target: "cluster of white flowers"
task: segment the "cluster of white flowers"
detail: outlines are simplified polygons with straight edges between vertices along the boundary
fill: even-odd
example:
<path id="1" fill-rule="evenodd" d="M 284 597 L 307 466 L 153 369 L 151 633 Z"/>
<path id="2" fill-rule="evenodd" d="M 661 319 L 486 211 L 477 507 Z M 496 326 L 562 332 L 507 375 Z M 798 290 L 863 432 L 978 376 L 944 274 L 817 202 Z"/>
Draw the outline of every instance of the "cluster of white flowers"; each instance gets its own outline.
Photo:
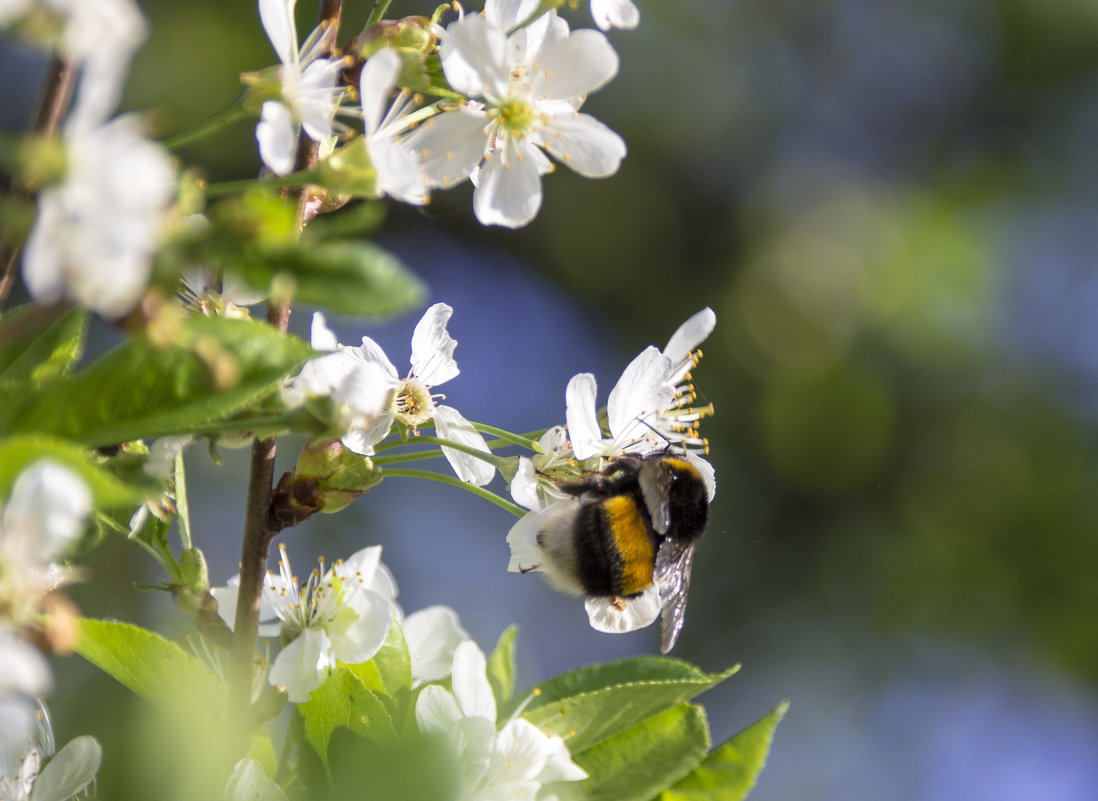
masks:
<path id="1" fill-rule="evenodd" d="M 380 546 L 367 547 L 325 569 L 323 559 L 303 583 L 294 576 L 285 546 L 280 546 L 279 574 L 268 573 L 264 580 L 260 613 L 260 636 L 278 638 L 282 646 L 268 673 L 269 684 L 285 687 L 289 702 L 304 702 L 338 664 L 361 664 L 371 659 L 383 645 L 394 620 L 401 625 L 409 649 L 413 681 L 419 683 L 440 679 L 449 673 L 449 664 L 455 647 L 470 638 L 451 608 L 433 605 L 406 617 L 396 601 L 398 590 L 391 572 L 380 560 Z M 230 627 L 234 625 L 240 576 L 233 576 L 225 586 L 211 589 L 221 617 Z"/>
<path id="2" fill-rule="evenodd" d="M 465 97 L 465 101 L 438 105 L 435 115 L 411 131 L 420 115 L 409 115 L 413 100 L 404 92 L 385 110 L 402 67 L 397 52 L 382 48 L 364 63 L 359 84 L 365 148 L 377 175 L 376 192 L 413 204 L 426 203 L 430 188 L 449 188 L 469 178 L 474 184 L 474 211 L 481 224 L 519 227 L 531 222 L 541 206 L 541 176 L 554 168 L 547 154 L 585 177 L 598 178 L 615 174 L 627 150 L 620 136 L 579 109 L 589 93 L 605 85 L 618 71 L 618 57 L 603 33 L 591 30 L 572 31 L 553 9 L 530 22 L 540 0 L 488 0 L 482 14 L 465 14 L 444 29 L 438 29 L 442 70 L 452 89 Z M 344 61 L 322 55 L 328 28 L 318 27 L 298 50 L 293 24 L 293 0 L 259 0 L 262 22 L 280 59 L 278 100 L 264 101 L 256 134 L 262 159 L 270 170 L 284 176 L 292 167 L 299 128 L 321 144 L 321 153 L 332 153 L 340 126 L 335 120 L 344 93 L 337 84 Z M 634 27 L 639 16 L 630 0 L 592 2 L 592 13 L 599 27 Z"/>
<path id="3" fill-rule="evenodd" d="M 397 423 L 412 431 L 432 421 L 440 437 L 488 454 L 489 449 L 480 433 L 453 407 L 437 403 L 432 389 L 456 377 L 460 371 L 453 356 L 457 343 L 446 330 L 453 309 L 442 302 L 428 308 L 414 330 L 411 342 L 410 372 L 403 379 L 378 343 L 364 336 L 359 347 L 340 345 L 320 313 L 314 315 L 311 334 L 312 348 L 329 353 L 307 363 L 286 387 L 285 398 L 290 405 L 300 405 L 309 396 L 328 396 L 337 406 L 343 431 L 342 442 L 354 452 L 369 456 Z M 460 479 L 482 487 L 493 479 L 495 470 L 490 463 L 457 449 L 444 446 L 443 452 Z"/>
<path id="4" fill-rule="evenodd" d="M 20 473 L 0 514 L 0 666 L 0 767 L 13 765 L 15 760 L 24 758 L 28 743 L 41 716 L 38 698 L 52 687 L 52 675 L 43 654 L 19 635 L 20 629 L 34 624 L 46 594 L 72 579 L 71 571 L 57 562 L 83 530 L 85 519 L 92 505 L 91 493 L 83 481 L 69 469 L 51 461 L 43 460 L 31 465 Z M 24 780 L 31 773 L 23 769 Z"/>
<path id="5" fill-rule="evenodd" d="M 416 716 L 419 729 L 426 734 L 446 737 L 451 744 L 458 759 L 460 782 L 456 797 L 462 801 L 481 801 L 487 799 L 536 798 L 542 786 L 552 782 L 578 781 L 587 778 L 587 773 L 573 761 L 565 743 L 559 736 L 546 732 L 521 717 L 513 717 L 497 729 L 497 705 L 486 671 L 486 656 L 473 641 L 465 641 L 454 650 L 451 673 L 452 692 L 436 684 L 424 688 L 417 699 Z"/>

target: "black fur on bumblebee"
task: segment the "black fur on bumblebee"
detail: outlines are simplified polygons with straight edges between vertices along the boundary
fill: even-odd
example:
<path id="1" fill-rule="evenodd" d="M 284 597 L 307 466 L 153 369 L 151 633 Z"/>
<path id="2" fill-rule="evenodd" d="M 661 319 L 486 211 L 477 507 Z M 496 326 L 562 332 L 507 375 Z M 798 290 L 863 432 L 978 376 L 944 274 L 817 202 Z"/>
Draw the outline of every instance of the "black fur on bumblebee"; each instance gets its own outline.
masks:
<path id="1" fill-rule="evenodd" d="M 707 523 L 709 495 L 705 481 L 689 455 L 663 451 L 646 455 L 626 454 L 611 460 L 604 469 L 574 481 L 560 483 L 557 488 L 569 497 L 523 517 L 507 535 L 512 553 L 510 570 L 520 572 L 541 571 L 552 585 L 565 592 L 585 596 L 593 627 L 618 633 L 650 625 L 658 615 L 662 618 L 661 652 L 670 651 L 682 629 L 695 545 Z"/>

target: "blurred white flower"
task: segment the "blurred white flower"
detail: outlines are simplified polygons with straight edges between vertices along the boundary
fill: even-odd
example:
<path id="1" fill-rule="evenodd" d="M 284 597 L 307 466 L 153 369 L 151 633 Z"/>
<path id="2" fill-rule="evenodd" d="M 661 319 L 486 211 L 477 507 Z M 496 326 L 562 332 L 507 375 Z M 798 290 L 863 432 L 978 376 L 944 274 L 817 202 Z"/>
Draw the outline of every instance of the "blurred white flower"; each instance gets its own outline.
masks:
<path id="1" fill-rule="evenodd" d="M 590 0 L 590 9 L 592 17 L 596 24 L 601 30 L 605 31 L 612 27 L 623 29 L 633 29 L 637 27 L 640 17 L 639 12 L 632 0 Z"/>
<path id="2" fill-rule="evenodd" d="M 296 153 L 299 125 L 314 141 L 330 146 L 333 139 L 333 118 L 343 90 L 337 86 L 339 76 L 344 66 L 340 60 L 326 57 L 336 30 L 330 26 L 317 26 L 298 50 L 294 11 L 295 0 L 259 0 L 259 11 L 262 24 L 281 62 L 279 70 L 280 100 L 268 100 L 262 104 L 260 120 L 256 128 L 256 136 L 262 160 L 269 169 L 280 176 L 292 172 Z"/>
<path id="3" fill-rule="evenodd" d="M 419 156 L 429 183 L 446 189 L 470 177 L 475 185 L 474 211 L 481 224 L 520 227 L 533 220 L 542 203 L 541 176 L 553 168 L 545 152 L 581 175 L 591 178 L 606 177 L 616 172 L 627 151 L 622 138 L 593 117 L 577 112 L 587 94 L 606 84 L 618 71 L 618 56 L 603 34 L 592 30 L 569 31 L 567 23 L 552 11 L 508 36 L 507 30 L 525 19 L 538 5 L 527 0 L 502 0 L 488 3 L 484 15 L 469 14 L 448 26 L 442 36 L 441 57 L 445 77 L 456 91 L 475 99 L 428 119 L 408 137 Z"/>
<path id="4" fill-rule="evenodd" d="M 370 160 L 376 171 L 378 192 L 410 204 L 421 205 L 429 200 L 428 187 L 414 150 L 397 135 L 405 130 L 404 118 L 412 101 L 410 95 L 400 93 L 389 108 L 385 108 L 387 99 L 394 89 L 401 69 L 401 59 L 393 49 L 384 48 L 365 61 L 360 78 L 360 95 L 364 124 L 364 141 Z"/>
<path id="5" fill-rule="evenodd" d="M 83 480 L 68 468 L 47 460 L 39 460 L 20 473 L 0 517 L 0 617 L 19 625 L 28 622 L 36 613 L 44 595 L 70 578 L 69 570 L 55 563 L 81 533 L 92 504 L 92 495 Z"/>
<path id="6" fill-rule="evenodd" d="M 50 302 L 66 298 L 87 306 L 112 319 L 126 314 L 143 295 L 175 187 L 174 167 L 165 149 L 144 136 L 137 117 L 122 117 L 91 128 L 66 128 L 64 140 L 68 165 L 63 182 L 45 187 L 38 197 L 38 215 L 26 245 L 22 268 L 29 294 L 37 301 Z"/>
<path id="7" fill-rule="evenodd" d="M 0 782 L 7 775 L 9 782 L 18 783 L 13 777 L 13 767 L 26 753 L 36 728 L 38 707 L 34 698 L 51 690 L 53 682 L 48 662 L 39 650 L 22 639 L 12 630 L 0 629 L 0 684 Z M 0 799 L 4 798 L 3 785 L 0 783 Z"/>
<path id="8" fill-rule="evenodd" d="M 395 610 L 396 585 L 389 571 L 380 561 L 381 548 L 377 546 L 366 548 L 325 570 L 323 560 L 303 583 L 293 575 L 286 548 L 280 545 L 279 575 L 267 573 L 263 587 L 260 635 L 271 637 L 274 617 L 281 623 L 278 632 L 283 645 L 269 671 L 269 683 L 285 687 L 289 702 L 306 702 L 313 690 L 320 686 L 337 663 L 358 664 L 370 660 L 385 641 Z M 226 587 L 211 590 L 218 603 L 219 614 L 231 627 L 235 621 L 239 576 Z"/>
<path id="9" fill-rule="evenodd" d="M 460 372 L 453 356 L 457 343 L 446 331 L 453 308 L 443 303 L 438 303 L 428 308 L 414 330 L 411 343 L 411 370 L 406 377 L 400 378 L 396 368 L 378 344 L 368 336 L 363 338 L 360 353 L 363 360 L 381 369 L 387 377 L 387 386 L 397 387 L 389 404 L 373 425 L 349 431 L 343 438 L 343 444 L 361 455 L 372 455 L 376 444 L 386 437 L 396 421 L 413 430 L 433 420 L 440 437 L 469 446 L 485 453 L 490 452 L 482 436 L 457 410 L 445 405 L 436 405 L 431 389 L 457 376 Z M 456 449 L 443 446 L 443 453 L 460 479 L 481 486 L 490 483 L 496 469 L 489 463 Z"/>
<path id="10" fill-rule="evenodd" d="M 558 736 L 545 732 L 522 718 L 511 719 L 496 731 L 496 702 L 487 678 L 485 655 L 471 639 L 460 644 L 455 651 L 452 666 L 452 693 L 439 685 L 429 685 L 422 690 L 416 704 L 416 721 L 422 733 L 447 737 L 457 754 L 461 784 L 457 796 L 462 801 L 485 801 L 510 798 L 535 798 L 544 784 L 560 781 L 577 781 L 588 777 L 586 772 L 573 762 L 564 741 Z"/>
<path id="11" fill-rule="evenodd" d="M 206 316 L 221 316 L 232 319 L 251 319 L 247 307 L 261 302 L 265 297 L 265 293 L 255 290 L 249 285 L 231 273 L 219 274 L 204 265 L 185 270 L 181 273 L 179 294 L 185 306 L 201 313 Z"/>
<path id="12" fill-rule="evenodd" d="M 67 801 L 83 791 L 96 778 L 102 759 L 102 749 L 96 738 L 86 735 L 75 738 L 49 759 L 43 769 L 42 760 L 52 754 L 52 748 L 44 752 L 39 746 L 31 746 L 12 767 L 5 767 L 0 758 L 0 800 L 5 801 Z"/>

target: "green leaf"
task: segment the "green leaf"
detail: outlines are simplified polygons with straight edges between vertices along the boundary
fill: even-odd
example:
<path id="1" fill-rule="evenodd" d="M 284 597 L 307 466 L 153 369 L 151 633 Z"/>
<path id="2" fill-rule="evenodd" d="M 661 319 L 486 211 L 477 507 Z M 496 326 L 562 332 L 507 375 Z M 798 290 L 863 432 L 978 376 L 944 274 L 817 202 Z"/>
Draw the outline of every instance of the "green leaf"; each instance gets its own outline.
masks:
<path id="1" fill-rule="evenodd" d="M 517 627 L 512 625 L 502 633 L 495 648 L 487 660 L 487 675 L 492 687 L 495 698 L 499 701 L 509 698 L 513 692 L 515 680 L 515 644 L 517 633 Z"/>
<path id="2" fill-rule="evenodd" d="M 81 353 L 87 317 L 86 310 L 74 309 L 58 314 L 55 308 L 30 305 L 14 309 L 4 315 L 0 328 L 0 413 L 5 413 L 23 400 L 28 392 L 68 370 Z"/>
<path id="3" fill-rule="evenodd" d="M 741 801 L 755 785 L 759 774 L 765 765 L 775 730 L 788 708 L 788 702 L 783 702 L 767 715 L 738 734 L 716 749 L 691 773 L 660 794 L 658 801 Z"/>
<path id="4" fill-rule="evenodd" d="M 553 786 L 563 800 L 575 793 L 586 801 L 646 801 L 691 772 L 704 759 L 709 747 L 709 736 L 704 711 L 696 705 L 679 704 L 579 754 L 573 753 L 574 760 L 587 771 L 589 778 L 581 782 L 560 783 Z"/>
<path id="5" fill-rule="evenodd" d="M 536 725 L 567 740 L 571 751 L 575 753 L 617 734 L 654 715 L 688 700 L 721 682 L 738 670 L 738 666 L 719 674 L 706 674 L 688 663 L 664 657 L 643 657 L 578 669 L 551 679 L 535 689 L 535 696 L 521 715 Z"/>
<path id="6" fill-rule="evenodd" d="M 335 728 L 344 727 L 356 735 L 384 745 L 394 744 L 398 738 L 391 718 L 380 697 L 365 686 L 357 676 L 346 668 L 339 668 L 331 673 L 323 684 L 312 693 L 308 701 L 298 705 L 298 710 L 302 717 L 305 738 L 317 753 L 326 767 L 328 766 L 328 746 Z"/>
<path id="7" fill-rule="evenodd" d="M 203 668 L 197 659 L 172 642 L 155 633 L 127 623 L 82 618 L 80 622 L 80 637 L 75 651 L 150 703 L 164 708 L 179 709 L 181 705 L 199 703 L 216 709 L 225 692 Z"/>
<path id="8" fill-rule="evenodd" d="M 271 326 L 254 321 L 196 316 L 181 319 L 171 346 L 158 347 L 144 337 L 128 341 L 64 381 L 55 382 L 25 400 L 10 427 L 17 432 L 39 432 L 68 437 L 96 446 L 148 437 L 191 432 L 243 410 L 272 391 L 284 377 L 313 354 L 311 348 L 297 338 L 281 334 Z"/>
<path id="9" fill-rule="evenodd" d="M 265 255 L 264 259 L 252 260 L 244 265 L 244 279 L 256 287 L 267 287 L 279 276 L 291 278 L 295 302 L 319 305 L 337 312 L 361 316 L 384 317 L 397 315 L 421 303 L 425 296 L 425 287 L 393 254 L 371 243 L 345 240 L 326 242 L 318 245 L 297 247 Z"/>
<path id="10" fill-rule="evenodd" d="M 36 461 L 48 459 L 67 467 L 83 479 L 91 491 L 97 507 L 134 506 L 145 500 L 147 493 L 143 489 L 127 484 L 99 465 L 96 457 L 84 448 L 68 441 L 45 436 L 23 435 L 0 439 L 0 497 L 7 497 L 19 473 Z"/>
<path id="11" fill-rule="evenodd" d="M 364 686 L 378 694 L 389 706 L 391 712 L 395 715 L 404 705 L 411 688 L 411 663 L 407 645 L 401 627 L 394 621 L 391 625 L 385 642 L 372 659 L 366 663 L 345 666 L 362 682 Z"/>

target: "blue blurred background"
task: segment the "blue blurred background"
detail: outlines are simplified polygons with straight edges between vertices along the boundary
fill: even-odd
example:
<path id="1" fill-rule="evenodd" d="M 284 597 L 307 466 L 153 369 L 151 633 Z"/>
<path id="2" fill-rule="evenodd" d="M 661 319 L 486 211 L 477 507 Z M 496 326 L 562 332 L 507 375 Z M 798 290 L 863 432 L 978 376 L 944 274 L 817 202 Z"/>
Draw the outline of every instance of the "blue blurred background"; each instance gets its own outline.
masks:
<path id="1" fill-rule="evenodd" d="M 1098 380 L 1098 5 L 1091 0 L 640 0 L 641 28 L 609 35 L 621 56 L 621 74 L 584 107 L 623 135 L 630 151 L 618 176 L 594 183 L 560 169 L 545 179 L 545 205 L 533 225 L 519 232 L 480 228 L 472 218 L 469 188 L 437 194 L 427 210 L 392 208 L 383 238 L 453 311 L 461 375 L 441 390 L 470 418 L 522 432 L 564 422 L 564 385 L 574 372 L 594 371 L 605 396 L 632 355 L 648 343 L 661 346 L 684 318 L 709 304 L 720 319 L 695 379 L 718 413 L 706 426 L 719 485 L 708 533 L 698 553 L 686 627 L 675 654 L 714 671 L 742 662 L 742 672 L 704 697 L 716 742 L 725 739 L 787 698 L 792 704 L 753 798 L 924 801 L 1090 801 L 1098 796 L 1098 503 L 1096 499 Z M 591 631 L 580 603 L 553 592 L 532 576 L 506 574 L 508 515 L 457 490 L 393 478 L 339 515 L 316 519 L 283 535 L 301 574 L 320 553 L 332 559 L 380 542 L 408 612 L 436 602 L 452 604 L 484 649 L 511 623 L 518 623 L 521 680 L 531 684 L 559 671 L 658 648 L 654 629 L 616 637 Z M 124 107 L 154 110 L 153 124 L 166 133 L 192 125 L 238 96 L 238 73 L 271 64 L 272 55 L 250 3 L 145 1 L 152 33 L 132 72 Z M 218 467 L 197 447 L 188 456 L 195 531 L 218 583 L 236 571 L 247 453 L 226 451 Z M 131 589 L 134 571 L 157 578 L 139 551 L 111 541 L 91 556 L 94 581 L 73 593 L 84 611 L 186 630 L 165 596 Z M 59 663 L 58 740 L 88 731 L 124 749 L 130 700 L 86 666 L 72 658 Z M 249 122 L 181 152 L 217 181 L 253 176 L 259 167 Z M 398 321 L 334 320 L 342 342 L 374 335 L 402 370 L 417 313 Z M 5 80 L 4 128 L 22 127 L 35 92 Z M 5 45 L 0 75 L 40 74 L 37 55 Z M 102 791 L 115 796 L 139 768 L 113 766 L 101 778 Z M 361 28 L 370 6 L 347 0 L 345 32 Z M 279 457 L 289 467 L 301 443 L 285 441 Z M 306 333 L 311 310 L 301 308 L 291 326 Z M 591 25 L 582 8 L 568 15 L 575 27 Z M 394 13 L 423 12 L 425 7 L 397 1 Z M 300 2 L 302 31 L 315 10 Z"/>

